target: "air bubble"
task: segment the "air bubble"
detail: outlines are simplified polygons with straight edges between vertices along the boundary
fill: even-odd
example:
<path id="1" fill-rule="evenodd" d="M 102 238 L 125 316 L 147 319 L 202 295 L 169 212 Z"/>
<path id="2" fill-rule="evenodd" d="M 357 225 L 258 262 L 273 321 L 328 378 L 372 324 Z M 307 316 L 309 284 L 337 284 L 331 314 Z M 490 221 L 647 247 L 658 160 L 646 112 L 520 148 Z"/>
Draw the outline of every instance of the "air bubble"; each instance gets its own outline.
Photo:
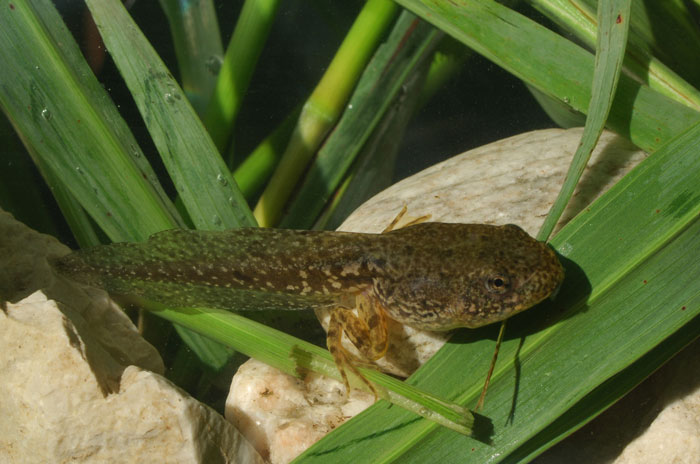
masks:
<path id="1" fill-rule="evenodd" d="M 217 56 L 211 56 L 206 60 L 205 65 L 206 69 L 213 75 L 217 75 L 220 71 L 222 65 L 222 61 L 221 57 Z"/>
<path id="2" fill-rule="evenodd" d="M 226 179 L 221 173 L 217 175 L 217 180 L 222 186 L 226 186 L 228 183 L 227 179 Z"/>
<path id="3" fill-rule="evenodd" d="M 572 252 L 574 248 L 569 242 L 565 242 L 560 248 L 560 252 L 563 256 L 567 256 Z"/>
<path id="4" fill-rule="evenodd" d="M 132 154 L 135 158 L 139 158 L 141 156 L 141 152 L 139 151 L 137 146 L 131 143 L 130 148 Z"/>
<path id="5" fill-rule="evenodd" d="M 52 116 L 52 113 L 47 108 L 43 108 L 41 112 L 41 116 L 46 120 L 48 121 L 51 120 Z"/>
<path id="6" fill-rule="evenodd" d="M 168 92 L 164 94 L 164 97 L 167 102 L 172 104 L 181 99 L 181 97 L 177 92 L 173 91 L 174 92 Z"/>

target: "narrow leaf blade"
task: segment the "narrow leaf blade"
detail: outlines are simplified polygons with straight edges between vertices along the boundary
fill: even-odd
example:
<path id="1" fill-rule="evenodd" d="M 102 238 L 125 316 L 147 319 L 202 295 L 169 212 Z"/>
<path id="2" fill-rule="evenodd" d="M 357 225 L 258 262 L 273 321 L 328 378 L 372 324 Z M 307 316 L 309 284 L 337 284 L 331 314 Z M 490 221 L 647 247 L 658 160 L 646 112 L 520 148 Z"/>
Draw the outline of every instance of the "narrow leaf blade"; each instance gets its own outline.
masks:
<path id="1" fill-rule="evenodd" d="M 120 2 L 87 0 L 87 3 L 104 41 L 127 84 L 166 167 L 196 227 L 203 229 L 220 229 L 256 225 L 251 212 L 211 139 L 177 83 Z"/>

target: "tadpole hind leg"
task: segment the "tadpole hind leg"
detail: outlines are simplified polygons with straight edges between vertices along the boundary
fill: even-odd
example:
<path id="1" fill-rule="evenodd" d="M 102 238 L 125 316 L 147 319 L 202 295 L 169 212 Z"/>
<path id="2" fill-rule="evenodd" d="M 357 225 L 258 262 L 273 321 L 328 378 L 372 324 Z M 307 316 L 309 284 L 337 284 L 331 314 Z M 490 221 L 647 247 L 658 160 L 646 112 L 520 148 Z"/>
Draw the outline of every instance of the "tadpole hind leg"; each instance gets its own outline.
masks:
<path id="1" fill-rule="evenodd" d="M 350 309 L 339 307 L 332 311 L 330 319 L 327 337 L 327 343 L 329 350 L 333 356 L 347 390 L 349 392 L 349 384 L 345 368 L 349 370 L 363 381 L 377 397 L 376 387 L 363 376 L 356 367 L 366 365 L 384 356 L 388 347 L 388 332 L 385 312 L 379 302 L 369 294 L 364 292 L 355 295 L 355 305 L 357 309 L 357 315 Z M 344 332 L 364 359 L 358 359 L 342 346 L 342 336 Z"/>
<path id="2" fill-rule="evenodd" d="M 352 343 L 358 350 L 363 358 L 368 361 L 376 361 L 384 356 L 388 348 L 388 334 L 386 314 L 378 301 L 367 293 L 361 293 L 356 296 L 355 303 L 357 310 L 357 315 L 350 309 L 341 309 L 336 312 L 336 316 L 344 332 Z"/>
<path id="3" fill-rule="evenodd" d="M 342 345 L 343 326 L 340 318 L 337 313 L 348 310 L 342 309 L 337 309 L 331 313 L 327 335 L 327 346 L 333 358 L 337 368 L 340 373 L 345 389 L 345 396 L 348 397 L 350 392 L 350 386 L 346 368 L 366 384 L 377 400 L 378 394 L 374 385 L 363 376 L 356 367 L 354 358 Z"/>

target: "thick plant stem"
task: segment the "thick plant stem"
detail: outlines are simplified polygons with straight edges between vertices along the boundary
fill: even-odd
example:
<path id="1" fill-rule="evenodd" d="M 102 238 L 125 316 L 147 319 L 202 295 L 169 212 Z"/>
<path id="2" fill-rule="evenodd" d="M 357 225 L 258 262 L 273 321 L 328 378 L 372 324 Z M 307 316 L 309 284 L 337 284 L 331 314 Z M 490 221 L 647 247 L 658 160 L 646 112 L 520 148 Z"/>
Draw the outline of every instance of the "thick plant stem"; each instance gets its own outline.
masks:
<path id="1" fill-rule="evenodd" d="M 261 191 L 264 184 L 272 174 L 282 155 L 288 142 L 295 123 L 300 113 L 300 108 L 296 108 L 284 120 L 279 126 L 258 145 L 232 174 L 245 198 L 249 200 Z"/>
<path id="2" fill-rule="evenodd" d="M 260 198 L 254 213 L 260 225 L 270 227 L 278 222 L 283 206 L 311 158 L 344 109 L 345 104 L 361 73 L 394 17 L 398 8 L 391 0 L 368 0 L 344 40 L 323 77 L 304 106 L 287 148 L 270 182 Z"/>
<path id="3" fill-rule="evenodd" d="M 235 120 L 248 87 L 258 59 L 268 36 L 271 25 L 275 17 L 280 0 L 246 0 L 242 9 L 225 55 L 212 98 L 207 107 L 204 122 L 206 127 L 219 151 L 223 153 L 229 141 Z"/>

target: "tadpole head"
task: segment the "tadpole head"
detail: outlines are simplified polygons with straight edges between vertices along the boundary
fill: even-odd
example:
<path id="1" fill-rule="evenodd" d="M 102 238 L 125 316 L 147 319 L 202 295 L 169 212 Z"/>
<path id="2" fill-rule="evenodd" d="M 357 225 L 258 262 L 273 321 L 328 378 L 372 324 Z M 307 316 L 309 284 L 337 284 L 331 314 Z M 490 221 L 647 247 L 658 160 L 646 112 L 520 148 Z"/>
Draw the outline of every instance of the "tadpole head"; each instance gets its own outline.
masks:
<path id="1" fill-rule="evenodd" d="M 537 241 L 515 225 L 501 226 L 503 237 L 503 243 L 507 244 L 507 251 L 501 252 L 497 251 L 490 255 L 483 256 L 477 270 L 467 282 L 462 282 L 465 288 L 460 301 L 454 301 L 455 311 L 463 316 L 463 326 L 474 328 L 500 321 L 532 307 L 550 296 L 558 290 L 564 278 L 564 270 L 554 250 L 545 243 Z"/>

